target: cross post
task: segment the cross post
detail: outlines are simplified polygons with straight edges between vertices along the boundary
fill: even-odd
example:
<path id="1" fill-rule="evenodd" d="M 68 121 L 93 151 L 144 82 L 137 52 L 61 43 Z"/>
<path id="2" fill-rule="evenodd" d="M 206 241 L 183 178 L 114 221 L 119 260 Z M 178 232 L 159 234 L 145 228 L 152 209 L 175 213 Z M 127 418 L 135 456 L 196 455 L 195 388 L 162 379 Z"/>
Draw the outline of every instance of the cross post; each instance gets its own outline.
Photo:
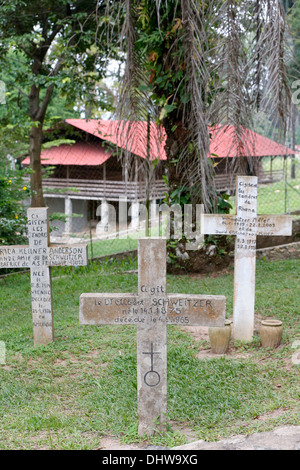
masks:
<path id="1" fill-rule="evenodd" d="M 140 238 L 138 242 L 138 294 L 101 293 L 81 294 L 80 299 L 80 305 L 79 320 L 81 325 L 100 325 L 104 324 L 123 325 L 137 325 L 137 387 L 138 401 L 139 435 L 151 435 L 157 430 L 166 430 L 167 398 L 167 325 L 191 326 L 195 325 L 214 326 L 224 326 L 225 318 L 226 300 L 224 296 L 218 296 L 182 294 L 168 294 L 166 287 L 166 239 L 160 238 Z"/>
<path id="2" fill-rule="evenodd" d="M 255 277 L 256 263 L 256 239 L 257 235 L 270 236 L 278 235 L 282 236 L 291 235 L 292 231 L 292 217 L 284 215 L 257 215 L 257 177 L 251 176 L 238 176 L 236 187 L 236 214 L 205 214 L 203 218 L 204 225 L 202 230 L 202 234 L 228 235 L 235 235 L 234 282 L 233 323 L 233 335 L 235 339 L 248 341 L 252 340 L 254 328 Z"/>
<path id="3" fill-rule="evenodd" d="M 88 260 L 87 251 L 87 245 L 50 245 L 49 227 L 48 208 L 31 208 L 27 210 L 28 226 L 28 233 L 29 245 L 4 246 L 0 247 L 0 268 L 30 268 L 33 327 L 34 345 L 48 344 L 54 340 L 51 275 L 50 266 L 73 266 L 86 265 Z"/>

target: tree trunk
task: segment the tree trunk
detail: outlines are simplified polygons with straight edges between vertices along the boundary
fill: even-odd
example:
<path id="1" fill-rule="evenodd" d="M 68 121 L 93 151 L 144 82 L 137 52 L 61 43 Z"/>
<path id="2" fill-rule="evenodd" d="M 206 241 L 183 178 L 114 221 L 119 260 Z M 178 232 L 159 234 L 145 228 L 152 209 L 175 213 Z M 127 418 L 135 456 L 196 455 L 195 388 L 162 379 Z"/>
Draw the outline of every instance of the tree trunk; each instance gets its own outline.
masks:
<path id="1" fill-rule="evenodd" d="M 38 127 L 33 126 L 30 133 L 30 145 L 29 149 L 30 157 L 31 169 L 34 171 L 31 175 L 31 207 L 45 207 L 42 185 L 42 172 L 40 154 L 41 156 L 42 134 L 42 124 L 40 123 Z"/>
<path id="2" fill-rule="evenodd" d="M 295 146 L 296 130 L 296 106 L 293 102 L 292 107 L 292 125 L 291 123 L 292 131 L 292 150 L 295 150 Z M 291 158 L 291 178 L 294 179 L 296 178 L 295 163 L 295 157 L 294 154 Z"/>
<path id="3" fill-rule="evenodd" d="M 43 196 L 42 181 L 41 154 L 43 131 L 43 123 L 47 107 L 51 98 L 54 86 L 52 85 L 47 89 L 45 97 L 41 106 L 40 105 L 40 89 L 36 85 L 32 85 L 29 97 L 29 102 L 30 118 L 33 123 L 30 134 L 30 142 L 29 146 L 30 164 L 33 171 L 31 175 L 31 207 L 45 207 L 45 204 Z"/>
<path id="4" fill-rule="evenodd" d="M 179 119 L 175 120 L 170 118 L 163 121 L 163 125 L 167 136 L 165 147 L 167 158 L 166 164 L 168 180 L 169 184 L 169 193 L 170 193 L 182 185 L 182 175 L 177 171 L 179 155 L 185 138 L 186 138 L 186 134 Z"/>

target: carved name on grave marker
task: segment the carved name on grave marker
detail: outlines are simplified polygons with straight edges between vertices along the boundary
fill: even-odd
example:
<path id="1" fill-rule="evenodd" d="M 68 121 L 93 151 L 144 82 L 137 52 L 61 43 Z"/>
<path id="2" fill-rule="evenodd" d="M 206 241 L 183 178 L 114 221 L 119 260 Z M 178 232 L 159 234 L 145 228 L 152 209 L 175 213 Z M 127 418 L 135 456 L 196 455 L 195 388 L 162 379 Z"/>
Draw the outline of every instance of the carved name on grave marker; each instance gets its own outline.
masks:
<path id="1" fill-rule="evenodd" d="M 261 235 L 265 236 L 280 235 L 284 236 L 292 234 L 292 217 L 284 215 L 257 215 L 257 177 L 249 176 L 238 176 L 236 190 L 236 214 L 232 215 L 226 214 L 205 214 L 203 218 L 204 224 L 202 234 L 228 235 L 235 235 L 234 286 L 233 329 L 234 339 L 250 341 L 253 337 L 254 323 L 255 281 L 256 251 L 256 236 Z"/>
<path id="2" fill-rule="evenodd" d="M 185 325 L 224 326 L 225 318 L 225 296 L 220 296 L 181 294 L 168 294 L 166 287 L 166 240 L 158 238 L 144 238 L 138 240 L 138 294 L 113 294 L 101 293 L 81 294 L 80 299 L 80 324 L 87 325 L 102 325 L 106 324 L 121 325 L 137 325 L 137 372 L 139 435 L 152 435 L 156 429 L 165 429 L 167 408 L 167 325 Z"/>
<path id="3" fill-rule="evenodd" d="M 31 208 L 27 210 L 28 224 L 28 232 L 29 246 L 24 245 L 14 246 L 4 246 L 0 248 L 0 268 L 30 268 L 31 284 L 32 315 L 33 321 L 34 345 L 46 344 L 54 340 L 52 305 L 52 292 L 50 266 L 75 266 L 86 265 L 88 260 L 86 245 L 74 245 L 50 246 L 49 239 L 49 231 L 48 208 Z"/>

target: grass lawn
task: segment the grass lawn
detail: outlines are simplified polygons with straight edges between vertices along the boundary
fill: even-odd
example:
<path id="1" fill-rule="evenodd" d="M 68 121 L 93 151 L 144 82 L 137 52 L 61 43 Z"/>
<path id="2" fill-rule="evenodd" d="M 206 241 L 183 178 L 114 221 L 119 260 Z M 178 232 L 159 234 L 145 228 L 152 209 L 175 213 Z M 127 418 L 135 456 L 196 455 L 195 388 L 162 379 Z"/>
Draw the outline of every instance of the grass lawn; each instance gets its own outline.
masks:
<path id="1" fill-rule="evenodd" d="M 281 214 L 300 210 L 300 178 L 293 180 L 289 180 L 286 193 L 286 186 L 284 181 L 277 182 L 270 184 L 259 185 L 258 189 L 257 208 L 257 214 Z M 235 213 L 235 198 L 233 195 L 229 201 L 233 208 L 230 212 Z"/>
<path id="2" fill-rule="evenodd" d="M 84 292 L 135 292 L 137 288 L 137 275 L 124 272 L 136 268 L 136 262 L 123 261 L 118 264 L 112 261 L 78 268 L 53 268 L 54 319 L 56 342 L 46 346 L 33 348 L 29 274 L 17 274 L 0 280 L 0 339 L 6 344 L 6 364 L 0 366 L 0 449 L 97 449 L 102 436 L 113 435 L 128 443 L 141 441 L 137 434 L 136 338 L 134 326 L 78 326 L 79 295 Z M 293 342 L 300 339 L 299 311 L 300 301 L 299 283 L 300 267 L 299 260 L 273 262 L 257 261 L 256 312 L 257 318 L 273 317 L 284 320 L 284 333 L 281 346 L 277 350 L 262 349 L 257 334 L 251 343 L 233 342 L 226 357 L 200 360 L 197 356 L 200 350 L 209 350 L 209 344 L 203 340 L 197 342 L 191 334 L 175 326 L 168 327 L 168 413 L 170 428 L 167 432 L 148 439 L 148 445 L 174 446 L 184 443 L 185 437 L 178 430 L 179 425 L 188 427 L 198 439 L 215 440 L 241 433 L 245 434 L 268 430 L 280 425 L 300 424 L 300 407 L 299 366 L 292 363 Z M 208 277 L 168 276 L 168 292 L 226 294 L 228 315 L 232 315 L 233 272 L 229 270 L 227 274 Z"/>
<path id="3" fill-rule="evenodd" d="M 137 239 L 127 238 L 129 239 L 122 239 L 114 238 L 114 239 L 95 241 L 91 244 L 90 242 L 88 245 L 88 253 L 89 259 L 95 258 L 103 256 L 109 256 L 113 254 L 120 253 L 125 251 L 136 250 L 138 244 Z"/>
<path id="4" fill-rule="evenodd" d="M 138 239 L 145 236 L 145 227 L 131 232 L 125 239 L 125 234 L 123 234 L 124 238 L 113 238 L 106 240 L 100 240 L 94 239 L 92 244 L 89 242 L 88 249 L 88 253 L 89 259 L 92 259 L 103 256 L 109 256 L 113 254 L 120 253 L 126 251 L 137 250 L 138 243 Z M 159 235 L 159 231 L 158 226 L 154 226 L 151 231 L 151 236 L 155 237 Z"/>
<path id="5" fill-rule="evenodd" d="M 289 180 L 289 186 L 287 186 L 287 196 L 286 194 L 285 181 L 276 182 L 272 184 L 259 185 L 258 192 L 257 214 L 281 214 L 300 210 L 300 178 L 293 180 Z M 89 259 L 103 256 L 109 256 L 123 251 L 136 250 L 137 248 L 137 238 L 145 236 L 145 230 L 141 230 L 138 232 L 134 232 L 126 239 L 118 238 L 107 240 L 93 240 L 92 246 L 89 242 L 88 249 Z M 231 196 L 229 201 L 232 206 L 231 213 L 235 213 L 235 197 Z M 157 229 L 155 229 L 152 236 L 157 236 Z"/>
<path id="6" fill-rule="evenodd" d="M 287 212 L 291 212 L 300 210 L 300 178 L 294 180 L 290 180 L 286 188 L 284 181 L 274 183 L 271 185 L 260 185 L 258 192 L 258 213 L 263 214 L 271 213 L 275 214 L 279 214 Z"/>

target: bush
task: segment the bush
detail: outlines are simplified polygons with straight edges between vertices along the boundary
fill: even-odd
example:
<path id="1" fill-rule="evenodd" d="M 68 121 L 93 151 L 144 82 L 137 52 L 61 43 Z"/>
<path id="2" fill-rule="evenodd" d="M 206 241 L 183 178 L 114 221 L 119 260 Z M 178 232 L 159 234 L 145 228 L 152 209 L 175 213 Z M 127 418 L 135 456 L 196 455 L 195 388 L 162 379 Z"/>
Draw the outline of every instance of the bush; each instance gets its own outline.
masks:
<path id="1" fill-rule="evenodd" d="M 22 205 L 23 200 L 30 197 L 30 192 L 24 180 L 26 170 L 21 170 L 11 171 L 6 174 L 4 169 L 0 167 L 0 245 L 23 244 L 26 239 L 26 228 L 27 220 L 26 213 L 23 203 Z"/>

